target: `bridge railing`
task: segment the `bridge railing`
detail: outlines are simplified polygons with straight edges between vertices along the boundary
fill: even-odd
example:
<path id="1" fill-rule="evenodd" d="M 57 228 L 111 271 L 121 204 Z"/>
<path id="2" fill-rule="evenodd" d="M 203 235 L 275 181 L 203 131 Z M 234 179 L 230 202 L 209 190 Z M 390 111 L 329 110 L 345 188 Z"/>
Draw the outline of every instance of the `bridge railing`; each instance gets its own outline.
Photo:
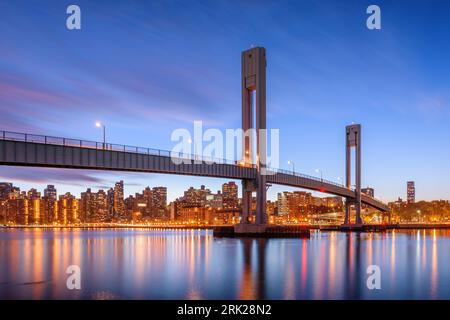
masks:
<path id="1" fill-rule="evenodd" d="M 377 203 L 381 206 L 386 206 L 386 204 L 382 201 L 376 198 L 369 196 L 371 195 L 364 194 L 365 197 L 369 198 L 376 203 Z"/>
<path id="2" fill-rule="evenodd" d="M 211 163 L 237 165 L 241 164 L 238 161 L 234 160 L 211 157 L 171 151 L 167 150 L 133 146 L 109 143 L 60 137 L 41 135 L 22 133 L 0 130 L 0 140 L 4 140 L 26 142 L 53 145 L 84 148 L 90 149 L 124 152 L 169 157 L 173 159 L 177 159 Z M 247 164 L 244 166 L 253 168 L 256 166 L 252 164 Z"/>
<path id="3" fill-rule="evenodd" d="M 296 176 L 309 179 L 310 180 L 314 180 L 316 181 L 334 185 L 340 187 L 346 188 L 344 184 L 342 184 L 332 181 L 313 176 L 308 175 L 297 172 L 293 172 L 292 170 L 278 169 L 271 168 L 267 168 L 267 170 L 288 175 Z M 364 194 L 364 196 L 371 199 L 375 202 L 382 206 L 382 205 L 386 205 L 380 200 L 375 198 L 370 196 L 371 195 Z M 350 190 L 354 191 L 354 188 Z"/>
<path id="4" fill-rule="evenodd" d="M 342 184 L 339 184 L 339 183 L 324 179 L 317 177 L 304 174 L 290 170 L 280 169 L 271 168 L 267 168 L 267 170 L 272 171 L 283 174 L 295 176 L 308 179 L 313 180 L 324 183 L 335 185 L 339 187 L 346 187 Z"/>

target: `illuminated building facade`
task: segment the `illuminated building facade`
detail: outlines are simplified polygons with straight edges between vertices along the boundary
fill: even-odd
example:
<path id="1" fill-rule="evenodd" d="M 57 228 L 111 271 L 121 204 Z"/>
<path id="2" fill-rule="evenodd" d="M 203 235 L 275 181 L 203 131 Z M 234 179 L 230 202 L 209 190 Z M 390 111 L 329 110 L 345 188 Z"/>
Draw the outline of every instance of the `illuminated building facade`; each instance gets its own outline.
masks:
<path id="1" fill-rule="evenodd" d="M 226 209 L 237 209 L 238 207 L 238 187 L 236 183 L 231 181 L 232 182 L 224 183 L 222 186 L 222 194 L 223 208 Z"/>
<path id="2" fill-rule="evenodd" d="M 415 203 L 415 185 L 414 181 L 408 181 L 407 184 L 407 202 L 408 204 Z"/>
<path id="3" fill-rule="evenodd" d="M 75 224 L 80 222 L 79 217 L 79 204 L 78 200 L 68 192 L 63 195 L 59 195 L 58 206 L 58 216 L 57 223 L 64 225 L 71 224 Z"/>
<path id="4" fill-rule="evenodd" d="M 118 182 L 116 182 L 114 189 L 114 196 L 113 205 L 114 217 L 120 220 L 124 219 L 125 217 L 125 213 L 124 192 L 124 185 L 122 180 Z"/>

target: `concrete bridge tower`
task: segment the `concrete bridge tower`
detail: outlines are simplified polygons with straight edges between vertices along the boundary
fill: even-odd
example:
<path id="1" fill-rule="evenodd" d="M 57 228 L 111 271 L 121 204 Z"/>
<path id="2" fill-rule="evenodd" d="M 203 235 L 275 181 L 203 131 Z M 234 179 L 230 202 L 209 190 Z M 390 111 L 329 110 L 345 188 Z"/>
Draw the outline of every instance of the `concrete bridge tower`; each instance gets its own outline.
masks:
<path id="1" fill-rule="evenodd" d="M 354 146 L 355 150 L 355 199 L 353 200 L 346 199 L 345 208 L 345 220 L 344 225 L 350 225 L 350 207 L 353 203 L 356 212 L 355 225 L 362 225 L 361 214 L 361 125 L 359 124 L 352 125 L 346 126 L 346 187 L 350 189 L 351 187 L 351 150 Z"/>
<path id="2" fill-rule="evenodd" d="M 266 224 L 267 220 L 266 211 L 266 177 L 264 174 L 267 153 L 266 144 L 267 139 L 266 134 L 266 52 L 264 47 L 256 47 L 242 52 L 242 128 L 244 132 L 243 141 L 243 161 L 247 164 L 251 164 L 253 160 L 254 156 L 253 140 L 251 135 L 245 133 L 250 129 L 256 129 L 256 160 L 257 176 L 256 181 L 248 180 L 243 180 L 242 209 L 242 223 L 249 223 L 248 219 L 251 211 L 252 197 L 252 192 L 256 190 L 256 224 Z M 255 112 L 255 118 L 253 122 L 253 112 Z"/>

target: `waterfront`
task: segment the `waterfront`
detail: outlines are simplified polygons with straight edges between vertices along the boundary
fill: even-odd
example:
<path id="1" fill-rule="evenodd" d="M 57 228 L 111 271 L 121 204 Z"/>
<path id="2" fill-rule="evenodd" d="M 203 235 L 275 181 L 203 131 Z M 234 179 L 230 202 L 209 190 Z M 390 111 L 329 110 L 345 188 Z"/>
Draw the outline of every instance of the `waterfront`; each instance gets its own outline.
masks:
<path id="1" fill-rule="evenodd" d="M 450 254 L 450 230 L 407 230 L 378 233 L 348 233 L 312 231 L 311 239 L 264 239 L 214 238 L 210 230 L 80 229 L 2 229 L 0 233 L 0 298 L 7 299 L 257 299 L 450 299 Z M 68 290 L 66 286 L 66 268 L 70 265 L 79 265 L 81 269 L 81 290 Z M 381 290 L 368 290 L 366 284 L 367 275 L 366 270 L 369 265 L 378 265 L 381 270 Z"/>

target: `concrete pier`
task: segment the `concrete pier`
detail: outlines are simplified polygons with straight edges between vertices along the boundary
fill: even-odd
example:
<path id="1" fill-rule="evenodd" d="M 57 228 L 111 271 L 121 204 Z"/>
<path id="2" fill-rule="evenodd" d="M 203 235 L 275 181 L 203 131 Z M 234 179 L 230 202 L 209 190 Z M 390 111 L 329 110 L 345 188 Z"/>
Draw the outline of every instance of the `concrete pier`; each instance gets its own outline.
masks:
<path id="1" fill-rule="evenodd" d="M 391 225 L 385 224 L 343 224 L 345 225 L 340 225 L 337 230 L 345 232 L 347 231 L 350 232 L 381 232 L 385 231 L 389 229 L 394 229 L 396 225 L 389 224 Z M 323 230 L 322 227 L 321 230 Z"/>
<path id="2" fill-rule="evenodd" d="M 310 230 L 309 226 L 298 226 L 280 225 L 258 224 L 238 224 L 234 226 L 229 226 L 213 227 L 213 236 L 232 237 L 252 237 L 275 238 L 310 238 Z"/>

